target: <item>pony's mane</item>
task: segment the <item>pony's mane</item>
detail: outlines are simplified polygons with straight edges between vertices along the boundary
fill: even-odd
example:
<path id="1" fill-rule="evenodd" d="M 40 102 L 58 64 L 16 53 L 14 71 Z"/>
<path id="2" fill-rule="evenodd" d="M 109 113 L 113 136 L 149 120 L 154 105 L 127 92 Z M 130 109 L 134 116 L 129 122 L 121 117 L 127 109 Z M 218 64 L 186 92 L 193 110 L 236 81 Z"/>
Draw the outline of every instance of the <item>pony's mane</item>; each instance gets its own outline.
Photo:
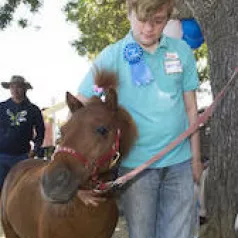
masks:
<path id="1" fill-rule="evenodd" d="M 114 72 L 109 71 L 102 69 L 104 70 L 99 70 L 95 68 L 95 72 L 94 79 L 95 85 L 96 85 L 101 88 L 106 89 L 107 89 L 111 88 L 116 89 L 118 85 L 117 74 Z"/>
<path id="2" fill-rule="evenodd" d="M 123 107 L 119 105 L 117 111 L 117 116 L 119 124 L 118 127 L 121 128 L 122 138 L 127 138 L 123 140 L 121 142 L 121 152 L 122 156 L 125 156 L 129 151 L 129 150 L 133 144 L 138 135 L 136 125 L 130 114 Z M 111 71 L 108 71 L 104 69 L 102 70 L 97 70 L 95 67 L 96 71 L 96 73 L 94 77 L 94 81 L 97 86 L 104 89 L 104 90 L 113 89 L 117 91 L 118 83 L 118 77 L 116 73 Z M 94 97 L 93 97 L 91 102 L 95 100 L 99 100 Z"/>

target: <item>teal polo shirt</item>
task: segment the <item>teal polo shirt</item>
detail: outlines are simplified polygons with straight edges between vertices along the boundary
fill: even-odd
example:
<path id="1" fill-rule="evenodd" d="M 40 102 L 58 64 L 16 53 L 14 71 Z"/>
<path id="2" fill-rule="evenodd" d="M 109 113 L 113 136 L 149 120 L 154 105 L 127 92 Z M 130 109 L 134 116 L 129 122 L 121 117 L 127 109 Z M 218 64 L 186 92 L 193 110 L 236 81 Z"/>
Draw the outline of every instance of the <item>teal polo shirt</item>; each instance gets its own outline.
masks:
<path id="1" fill-rule="evenodd" d="M 117 73 L 119 82 L 118 94 L 119 96 L 119 104 L 123 106 L 131 115 L 135 121 L 138 129 L 139 137 L 126 158 L 122 162 L 122 166 L 130 168 L 135 168 L 147 161 L 159 152 L 175 139 L 188 128 L 188 120 L 183 97 L 184 92 L 194 90 L 198 87 L 199 83 L 196 67 L 196 62 L 192 51 L 188 45 L 182 40 L 175 39 L 162 35 L 160 42 L 155 52 L 151 53 L 144 51 L 142 57 L 152 73 L 154 81 L 145 86 L 138 86 L 133 83 L 131 77 L 131 67 L 124 57 L 123 52 L 126 46 L 130 43 L 136 42 L 134 41 L 131 31 L 126 37 L 114 44 L 108 46 L 99 54 L 94 63 L 99 68 L 103 68 Z M 180 163 L 190 159 L 191 155 L 190 140 L 186 139 L 168 153 L 160 160 L 149 166 L 152 168 L 165 167 Z M 79 86 L 78 93 L 88 97 L 94 96 L 93 87 L 93 69 L 91 69 Z"/>

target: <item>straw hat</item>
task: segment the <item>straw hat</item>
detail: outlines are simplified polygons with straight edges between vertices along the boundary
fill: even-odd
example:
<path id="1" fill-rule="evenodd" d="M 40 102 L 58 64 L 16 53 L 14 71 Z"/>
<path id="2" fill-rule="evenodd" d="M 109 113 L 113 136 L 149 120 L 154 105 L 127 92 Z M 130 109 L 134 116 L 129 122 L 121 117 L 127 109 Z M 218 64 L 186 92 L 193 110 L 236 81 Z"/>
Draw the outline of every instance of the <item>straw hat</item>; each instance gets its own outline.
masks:
<path id="1" fill-rule="evenodd" d="M 11 84 L 19 84 L 24 86 L 25 88 L 25 89 L 29 90 L 27 89 L 32 89 L 32 87 L 30 83 L 25 80 L 22 76 L 17 75 L 13 75 L 10 80 L 10 82 L 1 82 L 2 87 L 6 89 L 9 89 Z"/>

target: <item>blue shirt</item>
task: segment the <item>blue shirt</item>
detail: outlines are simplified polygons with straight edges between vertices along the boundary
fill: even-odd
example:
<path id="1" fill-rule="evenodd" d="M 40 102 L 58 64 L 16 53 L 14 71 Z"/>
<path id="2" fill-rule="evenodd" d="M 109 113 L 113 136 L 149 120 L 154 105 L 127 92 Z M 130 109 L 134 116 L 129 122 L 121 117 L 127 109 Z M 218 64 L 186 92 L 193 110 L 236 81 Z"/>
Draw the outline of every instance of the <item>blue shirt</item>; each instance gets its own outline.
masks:
<path id="1" fill-rule="evenodd" d="M 132 82 L 130 65 L 124 57 L 123 52 L 128 43 L 136 42 L 130 32 L 126 37 L 114 44 L 108 46 L 99 54 L 94 63 L 97 67 L 106 69 L 118 73 L 119 86 L 118 90 L 119 98 L 119 104 L 129 111 L 136 123 L 139 133 L 139 137 L 129 154 L 122 162 L 122 166 L 132 168 L 137 167 L 155 155 L 175 139 L 188 128 L 188 120 L 183 97 L 184 92 L 195 90 L 198 86 L 199 82 L 196 67 L 196 62 L 192 51 L 188 45 L 182 40 L 175 39 L 162 35 L 160 42 L 155 52 L 151 53 L 143 50 L 143 59 L 153 75 L 154 80 L 146 86 L 137 86 Z M 165 167 L 186 161 L 192 157 L 189 138 L 188 138 L 167 154 L 160 160 L 151 165 L 152 168 Z M 93 90 L 93 69 L 91 69 L 79 87 L 78 92 L 86 97 L 90 97 L 94 94 Z"/>
<path id="2" fill-rule="evenodd" d="M 37 106 L 32 104 L 27 98 L 17 105 L 11 98 L 5 101 L 0 103 L 0 153 L 12 155 L 19 155 L 24 154 L 29 152 L 30 148 L 30 141 L 32 140 L 34 143 L 34 151 L 37 152 L 40 148 L 42 144 L 44 137 L 45 130 L 43 118 L 40 110 Z"/>

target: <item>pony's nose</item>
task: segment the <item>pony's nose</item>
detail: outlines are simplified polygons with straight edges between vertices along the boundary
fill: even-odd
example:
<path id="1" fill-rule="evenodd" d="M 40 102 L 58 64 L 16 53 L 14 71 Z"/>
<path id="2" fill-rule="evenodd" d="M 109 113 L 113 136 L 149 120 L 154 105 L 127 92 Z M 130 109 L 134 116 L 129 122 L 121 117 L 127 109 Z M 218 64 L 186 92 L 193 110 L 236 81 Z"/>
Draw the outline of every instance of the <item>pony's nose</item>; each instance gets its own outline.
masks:
<path id="1" fill-rule="evenodd" d="M 99 127 L 96 129 L 96 132 L 101 134 L 102 135 L 106 135 L 108 133 L 108 129 L 107 129 L 103 126 Z"/>

